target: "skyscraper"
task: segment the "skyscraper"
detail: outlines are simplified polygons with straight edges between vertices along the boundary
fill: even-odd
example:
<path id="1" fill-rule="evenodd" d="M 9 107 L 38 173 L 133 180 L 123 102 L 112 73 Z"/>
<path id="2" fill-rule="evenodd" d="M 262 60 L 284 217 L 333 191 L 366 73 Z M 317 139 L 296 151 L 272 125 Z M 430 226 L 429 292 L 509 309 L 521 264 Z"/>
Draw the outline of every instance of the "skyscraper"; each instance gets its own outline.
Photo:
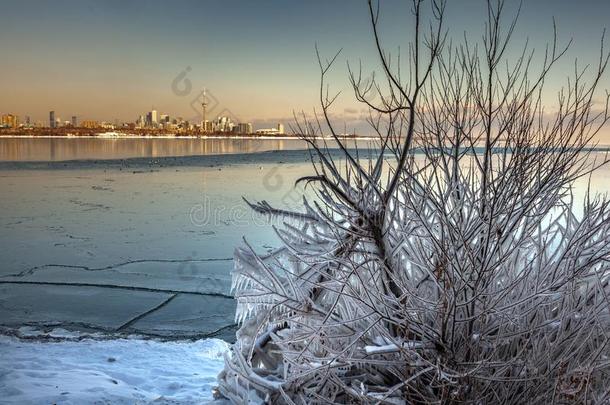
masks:
<path id="1" fill-rule="evenodd" d="M 72 116 L 71 119 L 71 123 L 72 127 L 77 127 L 77 118 L 76 116 Z"/>
<path id="2" fill-rule="evenodd" d="M 56 111 L 50 111 L 49 116 L 49 126 L 50 128 L 54 128 L 56 127 L 55 112 Z"/>
<path id="3" fill-rule="evenodd" d="M 239 123 L 237 127 L 237 133 L 242 134 L 249 134 L 253 133 L 253 128 L 251 123 Z"/>

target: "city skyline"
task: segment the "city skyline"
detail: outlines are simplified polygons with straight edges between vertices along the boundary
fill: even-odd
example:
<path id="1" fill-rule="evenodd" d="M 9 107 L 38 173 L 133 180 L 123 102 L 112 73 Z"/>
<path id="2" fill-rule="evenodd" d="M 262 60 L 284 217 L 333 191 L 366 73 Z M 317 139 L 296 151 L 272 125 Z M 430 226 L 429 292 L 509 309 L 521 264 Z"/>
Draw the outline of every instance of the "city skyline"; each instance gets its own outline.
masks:
<path id="1" fill-rule="evenodd" d="M 136 119 L 127 121 L 114 120 L 114 122 L 106 120 L 99 121 L 71 115 L 69 120 L 63 119 L 53 110 L 49 111 L 46 123 L 42 120 L 32 121 L 30 116 L 26 115 L 23 120 L 19 115 L 0 112 L 0 129 L 48 129 L 71 128 L 108 129 L 120 129 L 124 130 L 135 129 L 161 130 L 166 131 L 209 133 L 259 134 L 268 135 L 286 135 L 285 127 L 282 122 L 278 122 L 271 128 L 255 128 L 251 122 L 241 121 L 232 121 L 235 117 L 219 115 L 212 119 L 205 119 L 205 112 L 199 120 L 195 116 L 190 120 L 181 116 L 173 117 L 153 108 L 149 111 L 139 115 Z"/>
<path id="2" fill-rule="evenodd" d="M 195 117 L 198 111 L 197 96 L 206 87 L 212 99 L 208 111 L 211 116 L 230 115 L 259 127 L 292 122 L 293 111 L 311 113 L 319 104 L 319 72 L 314 47 L 317 42 L 323 57 L 331 57 L 339 48 L 343 50 L 328 80 L 332 91 L 342 91 L 332 117 L 358 132 L 367 130 L 363 106 L 353 102 L 348 80 L 346 62 L 356 66 L 363 60 L 363 75 L 369 75 L 378 59 L 369 31 L 366 8 L 359 4 L 348 7 L 341 3 L 317 1 L 285 7 L 281 1 L 250 2 L 233 0 L 230 13 L 223 2 L 181 1 L 170 7 L 159 1 L 141 3 L 77 1 L 63 0 L 52 3 L 37 1 L 7 2 L 0 18 L 0 45 L 7 56 L 0 63 L 1 111 L 44 122 L 50 108 L 69 119 L 72 115 L 92 120 L 130 122 L 152 106 L 172 116 Z M 573 68 L 575 57 L 582 65 L 597 62 L 601 35 L 610 11 L 610 2 L 591 0 L 580 2 L 542 0 L 523 4 L 510 56 L 520 51 L 519 46 L 528 40 L 531 48 L 540 49 L 552 39 L 553 23 L 550 14 L 556 17 L 560 45 L 574 39 L 570 50 L 549 77 L 545 103 L 552 110 L 557 91 Z M 466 0 L 458 3 L 449 1 L 447 13 L 454 37 L 481 32 L 485 10 L 480 0 Z M 385 3 L 381 16 L 384 21 L 383 38 L 401 38 L 388 43 L 390 52 L 407 43 L 402 22 L 408 15 L 408 8 L 394 0 Z M 609 130 L 605 130 L 599 140 L 610 142 Z M 602 88 L 610 87 L 605 76 Z"/>

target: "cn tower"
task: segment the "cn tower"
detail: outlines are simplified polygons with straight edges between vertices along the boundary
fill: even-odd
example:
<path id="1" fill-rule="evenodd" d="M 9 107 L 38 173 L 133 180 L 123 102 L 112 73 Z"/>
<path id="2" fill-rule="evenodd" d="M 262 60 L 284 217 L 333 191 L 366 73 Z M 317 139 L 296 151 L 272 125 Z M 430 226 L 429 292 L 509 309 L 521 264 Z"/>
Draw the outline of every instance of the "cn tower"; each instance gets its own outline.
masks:
<path id="1" fill-rule="evenodd" d="M 207 104 L 206 95 L 206 90 L 204 87 L 203 93 L 203 97 L 201 105 L 202 107 L 202 132 L 207 132 L 206 123 L 206 109 L 208 102 Z"/>

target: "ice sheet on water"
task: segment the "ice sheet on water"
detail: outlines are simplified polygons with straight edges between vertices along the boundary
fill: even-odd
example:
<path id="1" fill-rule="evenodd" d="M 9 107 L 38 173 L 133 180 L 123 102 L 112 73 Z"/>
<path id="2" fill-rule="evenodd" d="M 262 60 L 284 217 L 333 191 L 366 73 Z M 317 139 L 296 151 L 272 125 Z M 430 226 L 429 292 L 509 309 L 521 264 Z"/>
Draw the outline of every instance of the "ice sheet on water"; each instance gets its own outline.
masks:
<path id="1" fill-rule="evenodd" d="M 69 324 L 77 322 L 81 325 L 87 325 L 94 329 L 101 330 L 112 330 L 141 313 L 165 300 L 170 295 L 149 292 L 85 287 L 22 285 L 14 285 L 6 284 L 0 286 L 0 319 L 5 326 L 16 326 L 27 325 L 38 326 L 54 324 Z"/>
<path id="2" fill-rule="evenodd" d="M 229 294 L 230 286 L 230 271 L 233 265 L 232 258 L 220 260 L 192 260 L 178 261 L 156 260 L 142 260 L 135 262 L 127 262 L 100 268 L 85 268 L 77 266 L 71 266 L 53 265 L 41 266 L 26 274 L 2 277 L 2 280 L 9 281 L 53 283 L 84 284 L 107 286 L 129 287 L 170 290 L 200 293 L 205 294 Z"/>
<path id="3" fill-rule="evenodd" d="M 210 334 L 232 325 L 236 305 L 235 301 L 223 297 L 207 296 L 180 295 L 168 305 L 152 313 L 133 324 L 130 329 L 136 332 L 159 336 L 200 336 L 204 334 Z M 214 336 L 232 341 L 234 334 L 234 328 L 224 334 L 219 334 Z"/>
<path id="4" fill-rule="evenodd" d="M 139 319 L 140 315 L 171 298 L 171 294 L 119 289 L 46 285 L 2 285 L 0 289 L 0 318 L 3 327 L 14 330 L 10 334 L 27 337 L 29 327 L 47 330 L 60 327 L 67 329 L 66 334 L 74 331 L 101 332 L 108 334 L 136 334 L 170 338 L 183 337 L 193 338 L 216 337 L 230 341 L 234 340 L 233 318 L 235 311 L 235 301 L 223 296 L 182 294 L 178 295 L 166 305 Z"/>

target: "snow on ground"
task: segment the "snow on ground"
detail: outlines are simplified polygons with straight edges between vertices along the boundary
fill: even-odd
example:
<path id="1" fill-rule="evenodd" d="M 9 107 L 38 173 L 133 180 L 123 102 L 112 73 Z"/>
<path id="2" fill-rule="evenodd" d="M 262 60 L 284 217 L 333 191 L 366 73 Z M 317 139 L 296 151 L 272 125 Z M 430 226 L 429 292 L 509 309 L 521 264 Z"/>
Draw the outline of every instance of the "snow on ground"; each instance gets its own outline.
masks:
<path id="1" fill-rule="evenodd" d="M 148 404 L 200 404 L 212 401 L 212 389 L 216 383 L 216 377 L 223 365 L 223 354 L 228 348 L 228 343 L 218 339 L 209 339 L 194 341 L 167 342 L 137 339 L 98 340 L 89 338 L 80 340 L 42 341 L 23 340 L 15 337 L 0 336 L 0 404 Z"/>

